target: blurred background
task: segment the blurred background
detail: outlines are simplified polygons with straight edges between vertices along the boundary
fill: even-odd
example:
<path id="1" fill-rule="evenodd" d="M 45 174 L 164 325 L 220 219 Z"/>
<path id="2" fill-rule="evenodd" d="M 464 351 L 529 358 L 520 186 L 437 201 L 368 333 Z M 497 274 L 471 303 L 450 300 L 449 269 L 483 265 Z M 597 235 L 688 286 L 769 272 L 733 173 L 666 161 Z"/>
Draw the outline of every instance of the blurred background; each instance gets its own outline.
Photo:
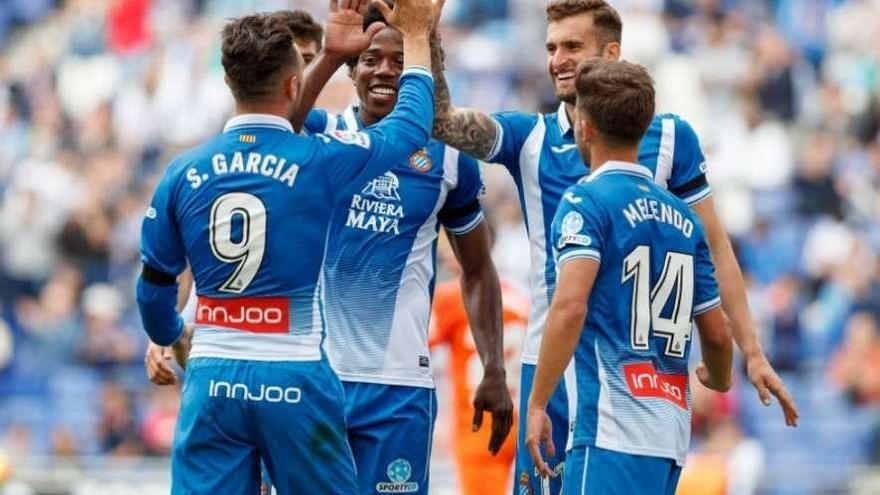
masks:
<path id="1" fill-rule="evenodd" d="M 249 12 L 301 7 L 324 19 L 327 0 L 0 0 L 0 494 L 167 494 L 168 456 L 178 404 L 177 389 L 151 387 L 143 371 L 144 338 L 133 303 L 140 219 L 158 177 L 170 156 L 220 131 L 233 106 L 219 63 L 219 29 L 226 18 Z M 880 131 L 880 0 L 613 0 L 624 18 L 624 58 L 647 65 L 657 80 L 660 110 L 679 113 L 695 126 L 707 154 L 717 206 L 729 230 L 748 280 L 752 307 L 768 356 L 799 402 L 802 419 L 798 430 L 786 429 L 778 407 L 763 408 L 740 370 L 735 390 L 724 398 L 695 387 L 693 452 L 682 481 L 681 494 L 789 494 L 880 493 Z M 449 0 L 444 27 L 452 92 L 457 103 L 485 110 L 556 110 L 545 67 L 543 0 Z M 512 183 L 501 167 L 485 166 L 487 193 L 483 203 L 496 225 L 495 260 L 507 285 L 526 293 L 526 240 Z M 436 494 L 458 494 L 447 431 L 454 420 L 444 411 L 437 427 L 433 482 Z M 323 97 L 322 106 L 337 111 L 354 101 L 348 77 L 340 73 Z M 441 405 L 449 401 L 443 347 L 436 358 Z"/>

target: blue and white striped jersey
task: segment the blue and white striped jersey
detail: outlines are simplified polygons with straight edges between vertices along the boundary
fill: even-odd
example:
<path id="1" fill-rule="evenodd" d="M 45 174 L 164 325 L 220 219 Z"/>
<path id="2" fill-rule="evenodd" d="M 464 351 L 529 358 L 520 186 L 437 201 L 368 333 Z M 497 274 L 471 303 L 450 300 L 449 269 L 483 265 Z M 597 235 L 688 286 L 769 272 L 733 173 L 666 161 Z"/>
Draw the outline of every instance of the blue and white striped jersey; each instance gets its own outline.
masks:
<path id="1" fill-rule="evenodd" d="M 555 287 L 556 271 L 549 240 L 551 221 L 566 189 L 588 174 L 575 142 L 573 130 L 562 103 L 556 113 L 548 114 L 502 113 L 494 115 L 498 129 L 498 137 L 487 161 L 504 165 L 512 175 L 517 188 L 530 243 L 531 261 L 530 296 L 531 310 L 527 335 L 522 357 L 523 363 L 536 364 L 550 301 Z M 687 122 L 671 113 L 655 116 L 640 146 L 639 162 L 650 170 L 654 181 L 691 205 L 708 197 L 711 192 L 705 176 L 706 164 L 696 134 Z"/>
<path id="2" fill-rule="evenodd" d="M 310 137 L 297 136 L 284 118 L 268 115 L 241 115 L 230 120 L 222 134 L 173 160 L 158 187 L 142 225 L 141 251 L 145 269 L 138 285 L 138 300 L 146 329 L 155 342 L 166 345 L 176 340 L 182 326 L 182 319 L 173 312 L 176 295 L 173 279 L 190 263 L 199 297 L 196 313 L 196 328 L 191 356 L 283 361 L 320 359 L 324 328 L 320 278 L 334 205 L 362 192 L 365 184 L 385 175 L 399 156 L 408 156 L 428 143 L 433 115 L 433 82 L 427 69 L 410 66 L 402 77 L 400 101 L 393 113 L 380 124 L 367 130 L 335 131 Z"/>
<path id="3" fill-rule="evenodd" d="M 403 155 L 385 166 L 391 170 L 368 178 L 335 203 L 323 276 L 328 335 L 326 347 L 332 366 L 342 380 L 422 387 L 434 387 L 429 357 L 428 332 L 436 269 L 436 245 L 440 225 L 454 234 L 463 235 L 479 225 L 483 218 L 479 197 L 483 188 L 477 161 L 437 141 L 431 141 L 426 148 L 411 155 Z M 365 129 L 353 106 L 339 116 L 318 111 L 311 112 L 305 128 L 310 132 Z"/>
<path id="4" fill-rule="evenodd" d="M 690 435 L 691 401 L 688 383 L 688 360 L 694 317 L 721 304 L 708 244 L 698 218 L 685 203 L 653 183 L 655 175 L 645 166 L 620 162 L 608 162 L 582 183 L 567 190 L 553 221 L 551 238 L 555 259 L 560 270 L 570 260 L 581 258 L 596 260 L 601 264 L 588 302 L 588 309 L 573 365 L 576 387 L 566 381 L 571 403 L 577 404 L 572 447 L 593 446 L 632 454 L 675 459 L 681 466 L 687 454 Z"/>

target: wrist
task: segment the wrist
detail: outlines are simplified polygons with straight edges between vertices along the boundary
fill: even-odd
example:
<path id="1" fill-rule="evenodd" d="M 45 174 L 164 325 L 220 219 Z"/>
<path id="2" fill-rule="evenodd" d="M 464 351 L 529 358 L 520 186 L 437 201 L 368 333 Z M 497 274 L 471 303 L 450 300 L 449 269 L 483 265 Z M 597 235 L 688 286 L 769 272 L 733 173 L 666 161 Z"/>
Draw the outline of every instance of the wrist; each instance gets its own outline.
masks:
<path id="1" fill-rule="evenodd" d="M 499 378 L 506 379 L 506 371 L 504 367 L 503 363 L 490 363 L 484 366 L 483 379 L 492 379 Z"/>
<path id="2" fill-rule="evenodd" d="M 430 45 L 431 34 L 428 32 L 419 31 L 421 32 L 407 33 L 403 34 L 403 40 L 405 44 L 418 44 L 426 46 Z"/>
<path id="3" fill-rule="evenodd" d="M 335 68 L 341 67 L 349 59 L 348 55 L 337 51 L 325 49 L 319 55 L 314 65 L 320 64 Z"/>
<path id="4" fill-rule="evenodd" d="M 765 360 L 766 358 L 762 347 L 756 342 L 747 345 L 743 345 L 740 350 L 745 360 L 748 362 L 755 360 Z"/>

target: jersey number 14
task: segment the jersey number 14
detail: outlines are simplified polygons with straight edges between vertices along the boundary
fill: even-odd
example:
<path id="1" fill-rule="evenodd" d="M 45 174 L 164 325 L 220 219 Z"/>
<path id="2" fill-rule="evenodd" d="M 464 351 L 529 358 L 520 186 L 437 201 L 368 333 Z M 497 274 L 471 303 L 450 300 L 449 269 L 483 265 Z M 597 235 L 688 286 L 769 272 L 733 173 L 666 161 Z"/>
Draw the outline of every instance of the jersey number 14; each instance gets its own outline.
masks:
<path id="1" fill-rule="evenodd" d="M 650 278 L 651 250 L 649 246 L 642 245 L 635 248 L 624 260 L 623 266 L 622 285 L 633 279 L 630 334 L 632 347 L 637 350 L 648 350 L 652 329 L 655 336 L 666 338 L 665 355 L 683 358 L 689 341 L 691 337 L 694 284 L 694 264 L 692 255 L 668 251 L 659 280 L 652 289 Z M 674 296 L 668 317 L 661 314 Z"/>

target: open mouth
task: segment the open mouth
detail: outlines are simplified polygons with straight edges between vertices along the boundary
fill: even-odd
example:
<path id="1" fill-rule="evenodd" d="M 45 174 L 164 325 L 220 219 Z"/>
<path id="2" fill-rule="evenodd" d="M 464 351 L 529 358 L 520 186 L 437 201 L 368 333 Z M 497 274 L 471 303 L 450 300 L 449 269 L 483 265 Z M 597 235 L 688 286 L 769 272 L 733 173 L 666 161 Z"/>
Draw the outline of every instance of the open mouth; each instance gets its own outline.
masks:
<path id="1" fill-rule="evenodd" d="M 560 82 L 566 82 L 574 80 L 576 76 L 575 71 L 566 71 L 564 72 L 559 72 L 555 74 L 556 80 Z"/>
<path id="2" fill-rule="evenodd" d="M 378 84 L 370 87 L 369 92 L 373 97 L 385 99 L 397 97 L 398 90 L 397 87 L 390 85 L 382 84 Z"/>

